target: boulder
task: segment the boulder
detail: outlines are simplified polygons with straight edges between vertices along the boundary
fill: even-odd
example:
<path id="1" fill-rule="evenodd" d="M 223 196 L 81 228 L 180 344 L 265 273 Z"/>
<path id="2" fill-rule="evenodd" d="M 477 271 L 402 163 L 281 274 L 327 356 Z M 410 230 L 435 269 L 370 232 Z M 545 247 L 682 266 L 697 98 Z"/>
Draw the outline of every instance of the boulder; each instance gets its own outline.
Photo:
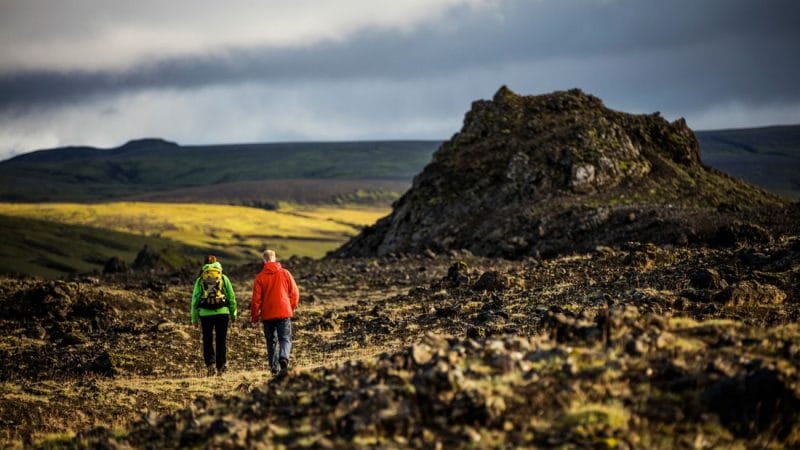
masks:
<path id="1" fill-rule="evenodd" d="M 710 243 L 715 246 L 720 247 L 735 247 L 748 244 L 767 244 L 772 242 L 772 237 L 770 232 L 763 227 L 749 222 L 733 221 L 733 222 L 720 226 L 712 238 Z"/>
<path id="2" fill-rule="evenodd" d="M 128 271 L 128 266 L 126 262 L 117 256 L 113 256 L 108 260 L 106 262 L 103 269 L 103 274 L 108 274 L 123 273 Z"/>
<path id="3" fill-rule="evenodd" d="M 496 271 L 487 271 L 482 274 L 473 286 L 473 290 L 482 291 L 486 290 L 491 291 L 500 291 L 509 289 L 512 284 L 512 279 L 508 275 L 502 274 Z"/>
<path id="4" fill-rule="evenodd" d="M 693 272 L 690 277 L 690 285 L 696 289 L 723 289 L 728 287 L 727 281 L 721 276 L 717 270 L 706 268 Z"/>

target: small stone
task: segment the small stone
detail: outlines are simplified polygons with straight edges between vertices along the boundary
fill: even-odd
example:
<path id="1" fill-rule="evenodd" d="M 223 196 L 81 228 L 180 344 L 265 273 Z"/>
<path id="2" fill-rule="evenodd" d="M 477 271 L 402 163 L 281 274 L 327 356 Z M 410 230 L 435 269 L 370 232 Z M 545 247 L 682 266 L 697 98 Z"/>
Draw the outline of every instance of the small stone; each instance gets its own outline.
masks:
<path id="1" fill-rule="evenodd" d="M 447 274 L 446 279 L 452 286 L 459 286 L 468 283 L 470 279 L 468 271 L 468 266 L 466 262 L 462 261 L 458 261 L 451 266 L 448 270 Z"/>
<path id="2" fill-rule="evenodd" d="M 659 335 L 656 340 L 656 348 L 661 349 L 669 348 L 675 345 L 676 338 L 673 334 L 666 331 L 662 331 Z"/>
<path id="3" fill-rule="evenodd" d="M 416 344 L 410 347 L 410 355 L 413 361 L 417 365 L 422 365 L 426 364 L 431 360 L 433 355 L 430 348 L 423 344 Z"/>
<path id="4" fill-rule="evenodd" d="M 473 286 L 473 289 L 478 291 L 482 290 L 499 291 L 508 289 L 512 284 L 512 279 L 508 276 L 495 271 L 487 271 L 482 274 L 478 280 Z"/>
<path id="5" fill-rule="evenodd" d="M 26 330 L 26 335 L 33 339 L 43 339 L 47 336 L 47 332 L 45 328 L 41 324 L 37 323 L 32 323 Z"/>
<path id="6" fill-rule="evenodd" d="M 731 378 L 736 375 L 736 369 L 732 364 L 721 357 L 718 357 L 711 361 L 708 365 L 706 370 L 710 372 L 717 372 L 727 377 Z"/>
<path id="7" fill-rule="evenodd" d="M 693 288 L 700 289 L 723 289 L 728 287 L 727 281 L 722 278 L 722 277 L 717 270 L 705 268 L 697 271 L 692 274 L 690 278 L 690 284 Z"/>
<path id="8" fill-rule="evenodd" d="M 464 429 L 464 433 L 472 442 L 476 443 L 481 441 L 481 435 L 473 428 L 469 426 L 465 426 Z"/>
<path id="9" fill-rule="evenodd" d="M 566 361 L 562 366 L 562 370 L 565 374 L 570 375 L 574 375 L 578 374 L 579 370 L 577 366 L 574 362 L 570 361 Z"/>
<path id="10" fill-rule="evenodd" d="M 639 336 L 638 338 L 628 341 L 625 348 L 628 353 L 632 355 L 637 356 L 646 354 L 649 350 L 649 346 L 646 341 L 646 336 Z"/>
<path id="11" fill-rule="evenodd" d="M 109 376 L 113 376 L 117 373 L 110 355 L 107 351 L 103 351 L 89 364 L 88 369 L 90 372 L 95 373 L 101 375 Z"/>
<path id="12" fill-rule="evenodd" d="M 176 324 L 173 322 L 167 320 L 163 320 L 157 324 L 156 328 L 158 332 L 168 332 L 172 331 L 176 328 Z"/>

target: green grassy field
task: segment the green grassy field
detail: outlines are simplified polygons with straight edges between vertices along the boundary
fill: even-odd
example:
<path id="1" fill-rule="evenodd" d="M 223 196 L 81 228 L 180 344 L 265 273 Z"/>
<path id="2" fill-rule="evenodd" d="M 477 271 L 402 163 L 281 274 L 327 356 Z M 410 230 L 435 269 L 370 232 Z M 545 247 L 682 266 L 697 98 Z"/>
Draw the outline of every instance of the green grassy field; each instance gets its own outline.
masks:
<path id="1" fill-rule="evenodd" d="M 118 256 L 130 263 L 145 243 L 158 250 L 170 252 L 178 262 L 184 257 L 196 261 L 205 253 L 214 253 L 222 256 L 227 264 L 240 264 L 257 260 L 264 247 L 274 248 L 284 258 L 294 255 L 318 258 L 339 246 L 365 226 L 373 223 L 390 211 L 385 208 L 371 208 L 303 207 L 284 204 L 276 211 L 231 205 L 125 202 L 98 204 L 46 203 L 0 204 L 0 223 L 4 228 L 0 251 L 4 261 L 0 268 L 0 272 L 51 277 L 71 273 L 81 273 L 99 270 L 111 256 Z"/>
<path id="2" fill-rule="evenodd" d="M 209 250 L 181 244 L 171 240 L 152 236 L 140 235 L 23 217 L 0 215 L 0 226 L 4 230 L 0 237 L 0 273 L 10 275 L 23 275 L 54 278 L 71 274 L 100 272 L 107 260 L 114 256 L 121 258 L 129 264 L 134 261 L 137 253 L 146 245 L 166 256 L 176 266 L 195 263 Z"/>

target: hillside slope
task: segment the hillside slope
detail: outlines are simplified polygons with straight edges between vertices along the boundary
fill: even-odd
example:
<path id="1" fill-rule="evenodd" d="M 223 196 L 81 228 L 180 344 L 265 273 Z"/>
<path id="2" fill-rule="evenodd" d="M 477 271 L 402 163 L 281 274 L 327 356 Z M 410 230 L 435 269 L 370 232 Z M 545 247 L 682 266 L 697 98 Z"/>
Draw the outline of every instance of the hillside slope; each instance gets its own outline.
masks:
<path id="1" fill-rule="evenodd" d="M 86 226 L 75 225 L 0 214 L 0 227 L 4 231 L 0 236 L 0 274 L 8 276 L 34 276 L 46 278 L 55 278 L 79 274 L 99 274 L 110 259 L 116 257 L 130 265 L 134 262 L 138 253 L 146 246 L 151 250 L 160 253 L 164 259 L 170 261 L 171 268 L 175 269 L 201 259 L 209 250 L 201 246 L 189 246 L 170 239 L 147 235 L 128 233 Z"/>
<path id="2" fill-rule="evenodd" d="M 779 126 L 745 129 L 697 131 L 696 134 L 702 150 L 702 158 L 705 163 L 775 193 L 794 199 L 800 199 L 800 126 Z"/>
<path id="3" fill-rule="evenodd" d="M 537 96 L 519 96 L 503 86 L 491 100 L 475 101 L 464 119 L 463 129 L 438 149 L 431 162 L 414 180 L 412 187 L 394 206 L 393 214 L 367 229 L 336 252 L 336 256 L 364 256 L 403 252 L 441 251 L 464 248 L 481 255 L 510 257 L 543 256 L 589 251 L 599 245 L 616 245 L 632 240 L 678 245 L 713 240 L 720 229 L 736 221 L 746 221 L 749 229 L 789 225 L 784 200 L 701 163 L 698 141 L 682 119 L 671 123 L 657 115 L 635 115 L 609 110 L 598 98 L 573 90 Z"/>
<path id="4" fill-rule="evenodd" d="M 104 150 L 88 147 L 78 147 L 44 150 L 21 155 L 0 163 L 0 201 L 97 201 L 178 189 L 238 182 L 295 179 L 351 180 L 357 179 L 407 181 L 428 161 L 439 141 L 411 141 L 248 144 L 207 146 L 183 146 L 157 139 L 144 139 L 130 142 L 118 148 Z"/>
<path id="5" fill-rule="evenodd" d="M 97 204 L 61 203 L 0 203 L 0 224 L 4 231 L 0 243 L 0 274 L 34 275 L 52 278 L 101 270 L 108 259 L 115 255 L 130 264 L 137 253 L 146 243 L 157 252 L 171 246 L 168 257 L 176 260 L 173 268 L 181 267 L 180 261 L 193 264 L 209 253 L 217 255 L 228 265 L 240 265 L 259 259 L 264 248 L 270 247 L 286 257 L 293 255 L 319 257 L 339 246 L 364 226 L 387 214 L 388 209 L 335 207 L 284 207 L 277 211 L 250 207 L 214 204 L 175 203 L 112 202 Z"/>

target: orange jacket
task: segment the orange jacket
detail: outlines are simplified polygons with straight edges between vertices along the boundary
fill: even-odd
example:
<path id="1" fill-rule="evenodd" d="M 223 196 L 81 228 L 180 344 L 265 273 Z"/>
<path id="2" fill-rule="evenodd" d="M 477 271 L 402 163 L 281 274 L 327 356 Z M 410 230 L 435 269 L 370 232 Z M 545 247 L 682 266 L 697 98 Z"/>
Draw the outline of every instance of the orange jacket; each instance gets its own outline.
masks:
<path id="1" fill-rule="evenodd" d="M 261 320 L 291 318 L 299 300 L 299 292 L 294 279 L 288 270 L 284 269 L 278 262 L 266 262 L 260 273 L 256 276 L 253 287 L 251 306 L 251 322 L 255 323 Z"/>

